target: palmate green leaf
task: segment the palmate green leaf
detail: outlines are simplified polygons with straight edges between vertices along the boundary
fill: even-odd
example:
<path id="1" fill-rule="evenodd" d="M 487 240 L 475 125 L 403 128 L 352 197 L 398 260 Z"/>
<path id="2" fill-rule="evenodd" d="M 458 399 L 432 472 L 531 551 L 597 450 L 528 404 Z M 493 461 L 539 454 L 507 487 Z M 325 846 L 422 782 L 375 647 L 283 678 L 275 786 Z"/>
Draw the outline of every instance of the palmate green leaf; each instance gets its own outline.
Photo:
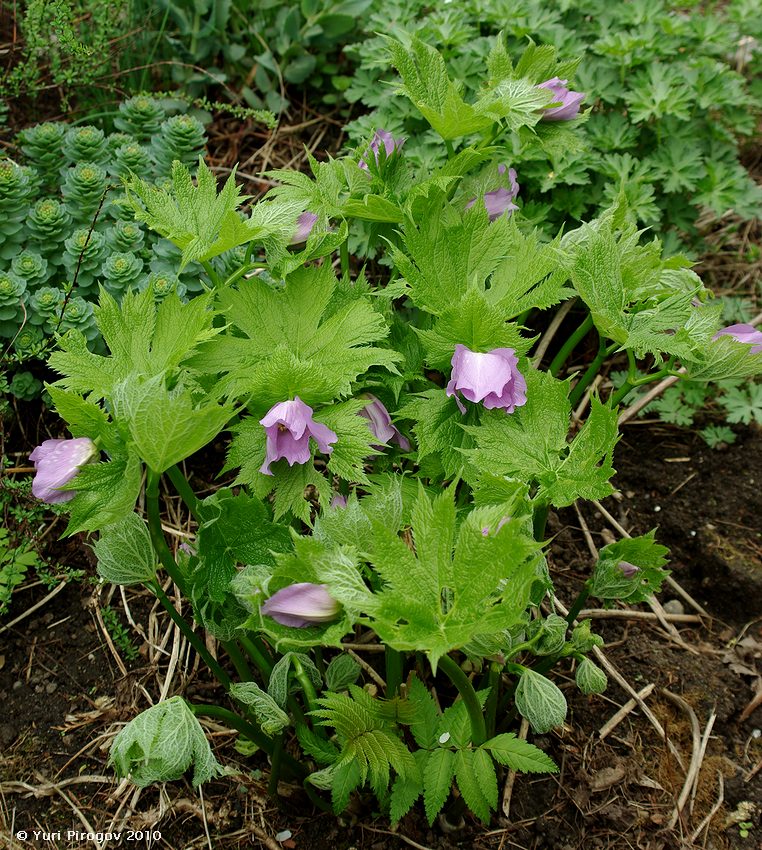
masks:
<path id="1" fill-rule="evenodd" d="M 331 691 L 340 691 L 346 689 L 348 685 L 355 683 L 360 674 L 362 668 L 352 656 L 345 654 L 339 654 L 332 659 L 325 671 L 325 680 L 327 689 Z"/>
<path id="2" fill-rule="evenodd" d="M 444 735 L 446 739 L 444 746 L 453 747 L 457 749 L 467 748 L 471 745 L 473 732 L 467 709 L 463 701 L 459 700 L 446 708 L 439 718 L 436 734 L 438 742 Z M 477 698 L 482 709 L 489 694 L 489 689 L 483 689 L 476 692 Z"/>
<path id="3" fill-rule="evenodd" d="M 79 437 L 86 436 L 93 440 L 97 440 L 107 450 L 114 446 L 113 428 L 105 411 L 95 402 L 84 399 L 77 393 L 65 390 L 49 384 L 46 388 L 50 395 L 57 413 L 66 422 L 73 437 Z"/>
<path id="4" fill-rule="evenodd" d="M 535 745 L 518 738 L 512 733 L 503 733 L 492 738 L 483 744 L 482 748 L 489 751 L 495 760 L 515 771 L 525 773 L 538 773 L 557 772 L 558 768 L 554 761 Z"/>
<path id="5" fill-rule="evenodd" d="M 437 316 L 441 315 L 461 299 L 471 287 L 484 288 L 485 281 L 505 257 L 511 227 L 509 218 L 503 215 L 490 224 L 484 205 L 475 204 L 472 208 L 461 213 L 448 203 L 445 196 L 435 193 L 428 202 L 424 210 L 417 214 L 420 224 L 408 219 L 403 227 L 403 241 L 405 250 L 392 246 L 391 251 L 395 264 L 410 286 L 410 297 L 416 305 Z"/>
<path id="6" fill-rule="evenodd" d="M 762 374 L 762 352 L 753 355 L 748 344 L 739 342 L 726 335 L 708 344 L 692 358 L 685 361 L 687 372 L 686 379 L 693 381 L 711 382 L 729 378 L 745 378 Z"/>
<path id="7" fill-rule="evenodd" d="M 397 776 L 394 781 L 390 797 L 389 817 L 393 825 L 399 822 L 411 808 L 424 791 L 423 779 L 425 767 L 429 754 L 426 750 L 417 750 L 413 753 L 418 769 L 418 776 L 411 776 L 407 777 Z"/>
<path id="8" fill-rule="evenodd" d="M 183 698 L 175 696 L 144 711 L 123 728 L 112 742 L 109 759 L 119 777 L 129 777 L 138 787 L 145 787 L 155 782 L 164 782 L 178 779 L 193 765 L 193 787 L 223 774 L 224 770 L 215 758 L 201 726 Z"/>
<path id="9" fill-rule="evenodd" d="M 142 465 L 138 454 L 131 448 L 123 449 L 118 453 L 114 453 L 109 461 L 84 466 L 73 480 L 62 489 L 76 491 L 77 496 L 68 503 L 69 522 L 63 536 L 70 536 L 81 531 L 95 531 L 104 526 L 116 523 L 133 512 L 142 484 Z"/>
<path id="10" fill-rule="evenodd" d="M 382 315 L 374 309 L 369 298 L 354 298 L 332 310 L 332 299 L 337 289 L 337 281 L 331 265 L 327 263 L 319 267 L 302 268 L 288 276 L 285 287 L 277 288 L 257 277 L 241 282 L 237 289 L 228 289 L 220 294 L 220 304 L 228 320 L 247 336 L 245 344 L 236 339 L 233 347 L 237 359 L 222 387 L 237 395 L 251 393 L 263 413 L 276 402 L 295 395 L 311 405 L 332 401 L 336 396 L 349 394 L 352 381 L 373 365 L 382 365 L 392 371 L 399 356 L 394 351 L 367 345 L 382 340 L 388 333 L 388 327 Z M 222 339 L 218 344 L 225 350 L 229 345 Z M 215 343 L 208 347 L 214 357 Z"/>
<path id="11" fill-rule="evenodd" d="M 186 166 L 176 160 L 172 166 L 172 191 L 153 185 L 133 175 L 125 184 L 127 200 L 138 219 L 179 247 L 183 251 L 180 271 L 192 261 L 205 261 L 239 245 L 277 235 L 285 242 L 289 241 L 296 228 L 296 220 L 304 208 L 293 202 L 270 203 L 262 202 L 254 206 L 250 217 L 244 220 L 238 212 L 238 206 L 248 198 L 241 195 L 233 174 L 228 179 L 218 195 L 216 179 L 200 157 L 195 186 Z"/>
<path id="12" fill-rule="evenodd" d="M 366 484 L 370 483 L 363 469 L 364 464 L 367 459 L 381 452 L 371 446 L 377 443 L 377 439 L 370 430 L 368 420 L 358 414 L 366 405 L 365 399 L 354 399 L 339 404 L 335 404 L 320 411 L 315 417 L 316 421 L 320 421 L 336 433 L 338 438 L 329 457 L 327 465 L 329 471 L 344 480 Z"/>
<path id="13" fill-rule="evenodd" d="M 532 127 L 542 119 L 543 108 L 554 101 L 554 95 L 547 89 L 539 88 L 527 79 L 518 78 L 501 80 L 474 104 L 474 111 L 481 116 L 487 116 L 494 121 L 503 120 L 511 130 L 516 131 L 525 126 Z"/>
<path id="14" fill-rule="evenodd" d="M 210 308 L 210 295 L 201 295 L 184 305 L 174 292 L 157 307 L 151 287 L 142 292 L 127 292 L 119 303 L 104 290 L 100 291 L 99 307 L 94 308 L 98 327 L 111 354 L 106 357 L 89 352 L 85 337 L 77 330 L 68 331 L 60 340 L 61 351 L 53 352 L 49 361 L 52 368 L 63 376 L 55 385 L 84 394 L 92 393 L 91 401 L 112 397 L 115 386 L 135 373 L 146 379 L 177 369 L 202 344 L 218 334 L 220 330 L 212 327 L 214 315 Z"/>
<path id="15" fill-rule="evenodd" d="M 520 356 L 526 353 L 532 341 L 522 337 L 518 325 L 506 322 L 506 317 L 503 311 L 491 305 L 486 294 L 472 286 L 458 302 L 442 312 L 431 330 L 417 331 L 426 352 L 426 360 L 430 367 L 443 371 L 448 371 L 457 344 L 461 344 L 473 351 L 487 352 L 499 347 L 511 348 Z"/>
<path id="16" fill-rule="evenodd" d="M 577 498 L 602 498 L 613 492 L 608 480 L 613 476 L 612 455 L 618 436 L 616 411 L 593 398 L 588 420 L 572 442 L 567 444 L 570 412 L 567 384 L 553 378 L 546 373 L 530 370 L 527 374 L 527 403 L 507 417 L 503 411 L 486 411 L 479 426 L 465 426 L 475 441 L 476 448 L 466 452 L 477 469 L 483 474 L 497 474 L 539 484 L 536 499 L 560 507 L 571 504 Z"/>
<path id="17" fill-rule="evenodd" d="M 328 765 L 335 763 L 338 759 L 339 755 L 339 751 L 333 744 L 314 732 L 304 723 L 296 723 L 296 733 L 302 750 L 319 764 Z"/>
<path id="18" fill-rule="evenodd" d="M 590 582 L 590 594 L 604 600 L 617 599 L 624 600 L 632 604 L 644 601 L 659 590 L 669 571 L 664 569 L 667 562 L 668 549 L 655 541 L 655 529 L 648 534 L 620 540 L 601 549 Z M 639 572 L 627 579 L 618 565 L 623 561 L 638 567 Z"/>
<path id="19" fill-rule="evenodd" d="M 413 36 L 408 47 L 391 37 L 386 40 L 392 63 L 401 75 L 403 82 L 399 90 L 407 96 L 436 132 L 446 141 L 488 129 L 494 120 L 490 115 L 482 114 L 473 106 L 465 102 L 457 85 L 450 80 L 444 59 L 436 49 Z"/>
<path id="20" fill-rule="evenodd" d="M 413 513 L 412 529 L 417 553 L 412 552 L 397 535 L 378 523 L 374 524 L 368 555 L 384 584 L 381 591 L 374 593 L 377 608 L 368 612 L 374 630 L 386 644 L 401 651 L 418 650 L 426 652 L 434 669 L 442 655 L 467 643 L 475 634 L 499 630 L 515 623 L 524 611 L 535 576 L 536 558 L 539 546 L 530 536 L 519 518 L 513 517 L 495 534 L 483 535 L 482 528 L 496 524 L 503 516 L 501 505 L 471 511 L 456 533 L 454 491 L 452 487 L 431 501 L 421 487 Z"/>
<path id="21" fill-rule="evenodd" d="M 127 585 L 151 582 L 155 577 L 157 561 L 145 521 L 133 512 L 117 522 L 103 527 L 93 549 L 98 560 L 97 569 L 100 576 L 107 581 L 121 585 Z"/>
<path id="22" fill-rule="evenodd" d="M 154 472 L 160 473 L 197 451 L 213 439 L 233 416 L 234 408 L 230 405 L 220 405 L 215 402 L 197 403 L 190 391 L 181 386 L 168 391 L 164 374 L 142 380 L 140 376 L 134 375 L 115 387 L 112 396 L 117 417 L 128 424 L 131 437 L 142 458 Z"/>

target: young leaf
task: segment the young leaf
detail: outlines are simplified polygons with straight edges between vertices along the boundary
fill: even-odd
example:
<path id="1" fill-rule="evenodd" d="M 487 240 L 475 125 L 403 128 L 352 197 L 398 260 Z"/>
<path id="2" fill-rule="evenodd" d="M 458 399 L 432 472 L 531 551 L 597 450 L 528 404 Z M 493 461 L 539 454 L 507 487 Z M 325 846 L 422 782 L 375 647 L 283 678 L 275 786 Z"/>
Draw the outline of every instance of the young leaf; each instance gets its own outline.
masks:
<path id="1" fill-rule="evenodd" d="M 412 675 L 409 681 L 408 688 L 408 700 L 414 709 L 413 720 L 410 725 L 410 729 L 418 746 L 427 749 L 433 749 L 437 744 L 437 731 L 439 720 L 439 713 L 433 698 L 425 686 L 416 675 Z"/>
<path id="2" fill-rule="evenodd" d="M 127 585 L 153 581 L 156 572 L 157 560 L 145 522 L 136 513 L 130 513 L 118 522 L 103 527 L 93 548 L 98 560 L 97 569 L 100 576 L 113 584 Z"/>
<path id="3" fill-rule="evenodd" d="M 461 749 L 455 753 L 455 777 L 462 796 L 471 811 L 484 823 L 488 823 L 490 818 L 490 810 L 497 805 L 497 781 L 494 765 L 488 754 L 482 750 Z"/>
<path id="4" fill-rule="evenodd" d="M 452 782 L 455 772 L 455 753 L 450 749 L 438 748 L 429 752 L 423 771 L 424 799 L 426 813 L 429 824 L 431 825 L 449 796 Z"/>
<path id="5" fill-rule="evenodd" d="M 290 724 L 289 716 L 280 707 L 274 699 L 254 682 L 242 682 L 232 684 L 230 691 L 232 697 L 242 703 L 251 707 L 262 729 L 267 735 L 271 736 L 279 733 Z"/>
<path id="6" fill-rule="evenodd" d="M 361 672 L 361 667 L 349 654 L 341 654 L 334 657 L 329 664 L 325 671 L 325 676 L 326 688 L 331 691 L 340 691 L 346 689 L 348 685 L 355 683 Z"/>
<path id="7" fill-rule="evenodd" d="M 519 713 L 529 721 L 534 731 L 541 734 L 562 725 L 566 717 L 567 711 L 566 699 L 560 689 L 546 677 L 529 669 L 523 669 L 515 694 L 515 702 Z"/>

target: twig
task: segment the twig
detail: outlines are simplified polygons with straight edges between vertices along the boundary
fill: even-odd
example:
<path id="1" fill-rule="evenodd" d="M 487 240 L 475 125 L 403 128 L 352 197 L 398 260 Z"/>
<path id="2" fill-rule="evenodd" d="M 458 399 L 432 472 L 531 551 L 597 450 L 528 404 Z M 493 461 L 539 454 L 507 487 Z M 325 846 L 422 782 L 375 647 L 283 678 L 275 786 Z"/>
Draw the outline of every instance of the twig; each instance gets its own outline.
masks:
<path id="1" fill-rule="evenodd" d="M 250 823 L 249 826 L 250 831 L 270 850 L 282 850 L 281 846 L 262 829 L 254 823 Z"/>
<path id="2" fill-rule="evenodd" d="M 692 752 L 691 759 L 684 783 L 675 806 L 673 813 L 668 824 L 668 829 L 674 828 L 682 812 L 689 795 L 698 775 L 701 765 L 701 733 L 699 723 L 694 710 L 688 702 L 678 695 L 664 688 L 660 691 L 688 715 L 691 727 L 692 737 Z"/>
<path id="3" fill-rule="evenodd" d="M 386 683 L 383 678 L 379 675 L 375 669 L 350 648 L 348 653 L 362 668 L 372 678 L 375 683 L 385 691 L 386 689 Z"/>
<path id="4" fill-rule="evenodd" d="M 703 763 L 711 731 L 717 716 L 713 710 L 702 735 L 699 758 L 699 764 Z M 689 810 L 692 815 L 696 795 L 698 790 L 698 783 L 699 773 L 697 772 L 691 792 Z"/>
<path id="5" fill-rule="evenodd" d="M 7 631 L 30 615 L 44 605 L 58 594 L 66 585 L 67 581 L 63 580 L 47 595 L 41 600 L 10 622 L 0 627 L 0 633 Z"/>
<path id="6" fill-rule="evenodd" d="M 92 840 L 97 850 L 103 850 L 103 846 L 96 836 L 96 832 L 81 809 L 77 802 L 75 802 L 76 798 L 72 799 L 61 789 L 59 785 L 55 785 L 52 790 L 63 798 L 73 811 L 86 830 L 85 831 L 92 834 Z M 39 773 L 35 773 L 38 779 L 45 779 Z"/>
<path id="7" fill-rule="evenodd" d="M 513 789 L 517 773 L 515 769 L 511 769 L 508 774 L 503 791 L 502 800 L 502 810 L 503 814 L 506 818 L 510 818 L 510 806 Z M 528 721 L 523 717 L 518 736 L 518 740 L 526 740 L 529 727 Z"/>
<path id="8" fill-rule="evenodd" d="M 579 404 L 573 413 L 572 418 L 574 422 L 579 422 L 593 394 L 602 382 L 603 378 L 602 374 L 598 374 L 585 392 Z"/>
<path id="9" fill-rule="evenodd" d="M 637 699 L 629 699 L 599 730 L 599 738 L 603 741 L 625 718 L 629 714 L 639 705 Z M 637 694 L 640 700 L 644 700 L 652 692 L 655 687 L 655 683 L 650 683 L 642 689 Z"/>
<path id="10" fill-rule="evenodd" d="M 658 620 L 656 613 L 651 612 L 638 611 L 630 609 L 583 609 L 578 616 L 580 620 L 588 618 L 598 619 Z M 702 623 L 701 617 L 697 615 L 687 614 L 676 614 L 664 613 L 663 618 L 669 622 L 686 623 Z"/>
<path id="11" fill-rule="evenodd" d="M 593 539 L 586 522 L 576 501 L 574 507 L 584 536 L 592 557 L 597 560 L 599 555 L 598 550 L 594 543 Z"/>
<path id="12" fill-rule="evenodd" d="M 534 368 L 538 368 L 552 340 L 559 329 L 563 321 L 576 302 L 578 298 L 573 298 L 568 301 L 558 310 L 537 347 L 533 363 Z"/>
<path id="13" fill-rule="evenodd" d="M 375 828 L 367 825 L 361 824 L 361 828 L 379 834 L 390 835 L 399 839 L 418 850 L 430 850 L 430 848 L 420 844 L 401 833 Z"/>
<path id="14" fill-rule="evenodd" d="M 36 798 L 51 796 L 61 788 L 69 785 L 85 783 L 103 784 L 105 783 L 112 784 L 116 781 L 113 776 L 97 775 L 83 775 L 69 778 L 56 783 L 48 782 L 38 785 L 34 785 L 21 781 L 11 781 L 0 783 L 0 793 L 18 793 L 27 792 Z"/>

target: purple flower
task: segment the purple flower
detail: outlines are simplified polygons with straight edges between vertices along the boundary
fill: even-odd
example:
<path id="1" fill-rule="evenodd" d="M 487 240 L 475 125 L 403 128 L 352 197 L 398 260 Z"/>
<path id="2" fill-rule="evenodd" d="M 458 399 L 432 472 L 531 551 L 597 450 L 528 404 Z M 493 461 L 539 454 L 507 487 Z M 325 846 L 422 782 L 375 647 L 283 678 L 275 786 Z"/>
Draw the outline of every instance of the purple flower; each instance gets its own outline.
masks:
<path id="1" fill-rule="evenodd" d="M 314 623 L 328 622 L 335 619 L 340 609 L 339 603 L 329 594 L 326 586 L 310 583 L 298 583 L 279 590 L 260 607 L 261 613 L 269 616 L 282 625 L 301 629 Z"/>
<path id="2" fill-rule="evenodd" d="M 639 567 L 628 562 L 624 561 L 620 561 L 617 566 L 620 571 L 624 577 L 628 579 L 633 578 L 641 571 Z"/>
<path id="3" fill-rule="evenodd" d="M 285 457 L 291 467 L 296 463 L 303 464 L 310 460 L 309 440 L 311 436 L 316 441 L 320 451 L 327 454 L 332 452 L 331 444 L 338 440 L 337 434 L 322 424 L 314 421 L 312 417 L 313 410 L 297 396 L 293 399 L 275 404 L 259 423 L 264 426 L 266 433 L 266 459 L 260 470 L 263 474 L 272 475 L 270 464 Z"/>
<path id="4" fill-rule="evenodd" d="M 389 412 L 378 398 L 368 393 L 363 396 L 369 401 L 359 414 L 368 420 L 370 429 L 374 436 L 383 444 L 387 444 L 391 441 L 396 441 L 403 451 L 410 451 L 411 447 L 409 442 L 392 423 Z M 374 445 L 373 448 L 384 449 L 383 445 Z"/>
<path id="5" fill-rule="evenodd" d="M 75 497 L 77 491 L 63 491 L 59 489 L 77 476 L 81 466 L 91 461 L 99 453 L 96 445 L 88 438 L 78 438 L 74 439 L 53 439 L 45 441 L 30 454 L 30 458 L 34 463 L 36 471 L 32 486 L 32 491 L 35 497 L 50 504 L 66 502 Z"/>
<path id="6" fill-rule="evenodd" d="M 762 331 L 758 330 L 753 326 L 748 324 L 734 324 L 717 332 L 713 338 L 715 340 L 722 336 L 727 335 L 731 336 L 739 342 L 752 345 L 751 354 L 757 354 L 762 352 Z"/>
<path id="7" fill-rule="evenodd" d="M 513 349 L 507 348 L 498 348 L 486 353 L 473 352 L 463 345 L 457 344 L 453 355 L 451 379 L 447 385 L 446 392 L 448 396 L 454 396 L 460 410 L 463 414 L 467 411 L 457 395 L 458 390 L 470 402 L 482 402 L 487 409 L 502 408 L 507 413 L 512 413 L 516 407 L 526 404 L 526 380 L 518 369 L 518 360 Z"/>
<path id="8" fill-rule="evenodd" d="M 394 139 L 392 134 L 382 129 L 377 129 L 370 144 L 370 149 L 373 153 L 377 164 L 380 147 L 382 143 L 387 157 L 391 156 L 394 151 L 400 149 L 404 144 L 406 140 L 404 138 Z M 368 166 L 365 159 L 361 159 L 359 162 L 359 168 L 367 170 Z"/>
<path id="9" fill-rule="evenodd" d="M 513 202 L 519 192 L 519 186 L 515 169 L 511 168 L 507 170 L 510 188 L 502 187 L 485 193 L 483 197 L 485 207 L 488 213 L 490 221 L 494 221 L 506 212 L 510 213 L 519 208 Z M 498 174 L 503 175 L 506 171 L 506 166 L 501 164 L 498 168 Z M 472 208 L 476 201 L 475 197 L 466 204 L 466 209 Z"/>
<path id="10" fill-rule="evenodd" d="M 307 211 L 300 214 L 297 220 L 297 228 L 291 240 L 292 245 L 298 244 L 307 240 L 318 218 L 316 214 Z"/>
<path id="11" fill-rule="evenodd" d="M 587 94 L 573 91 L 567 88 L 567 81 L 555 77 L 536 86 L 547 89 L 552 92 L 555 102 L 559 102 L 560 106 L 544 110 L 541 120 L 560 121 L 572 120 L 578 115 L 581 104 Z"/>
<path id="12" fill-rule="evenodd" d="M 339 493 L 336 493 L 331 500 L 330 507 L 334 509 L 343 508 L 347 508 L 347 500 L 345 496 Z"/>

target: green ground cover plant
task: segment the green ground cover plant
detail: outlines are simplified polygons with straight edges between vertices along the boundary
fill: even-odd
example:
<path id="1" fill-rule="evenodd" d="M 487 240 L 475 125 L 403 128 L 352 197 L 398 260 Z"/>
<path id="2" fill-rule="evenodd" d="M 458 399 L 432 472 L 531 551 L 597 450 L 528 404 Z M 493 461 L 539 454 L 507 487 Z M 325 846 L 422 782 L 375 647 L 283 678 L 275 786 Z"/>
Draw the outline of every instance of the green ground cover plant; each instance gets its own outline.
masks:
<path id="1" fill-rule="evenodd" d="M 696 221 L 705 212 L 718 219 L 730 212 L 747 219 L 757 215 L 762 195 L 739 160 L 740 148 L 752 138 L 759 123 L 759 52 L 752 49 L 762 35 L 753 2 L 737 0 L 723 5 L 646 0 L 615 4 L 597 0 L 569 0 L 559 3 L 532 0 L 510 3 L 478 1 L 434 8 L 422 3 L 380 3 L 374 6 L 365 25 L 370 37 L 345 49 L 358 68 L 341 83 L 346 99 L 371 111 L 348 123 L 349 136 L 356 144 L 377 125 L 410 138 L 406 156 L 425 169 L 443 160 L 435 131 L 425 132 L 425 123 L 412 103 L 389 96 L 394 59 L 386 48 L 386 34 L 408 42 L 413 34 L 442 52 L 449 72 L 465 93 L 475 96 L 491 85 L 482 74 L 495 32 L 504 31 L 509 55 L 516 59 L 530 39 L 556 48 L 560 58 L 577 60 L 558 67 L 558 77 L 574 76 L 575 88 L 586 93 L 587 122 L 572 137 L 560 132 L 537 145 L 527 131 L 514 139 L 510 159 L 521 172 L 524 214 L 552 234 L 563 221 L 582 221 L 610 205 L 621 190 L 626 194 L 632 219 L 658 233 L 670 252 L 701 246 Z"/>
<path id="2" fill-rule="evenodd" d="M 487 82 L 464 97 L 442 54 L 419 39 L 388 40 L 386 48 L 401 74 L 396 87 L 437 135 L 440 154 L 425 165 L 407 156 L 420 140 L 396 137 L 381 127 L 345 156 L 311 161 L 312 176 L 283 170 L 271 174 L 281 184 L 245 212 L 234 174 L 221 187 L 201 159 L 194 180 L 186 163 L 174 161 L 166 184 L 129 174 L 124 201 L 138 221 L 176 246 L 178 274 L 198 262 L 209 280 L 208 290 L 185 302 L 174 291 L 158 302 L 151 283 L 116 296 L 101 284 L 94 316 L 104 349 L 92 352 L 83 328 L 69 327 L 48 363 L 60 377 L 46 388 L 71 437 L 46 440 L 32 452 L 35 496 L 68 512 L 67 534 L 98 533 L 92 544 L 104 581 L 150 588 L 227 694 L 219 705 L 172 696 L 134 718 L 114 739 L 110 758 L 117 772 L 141 786 L 178 778 L 191 768 L 196 785 L 223 773 L 196 717 L 204 715 L 223 721 L 271 759 L 271 794 L 281 776 L 299 781 L 315 805 L 339 813 L 366 787 L 393 823 L 421 800 L 429 823 L 442 811 L 455 823 L 466 809 L 486 823 L 498 804 L 498 776 L 506 768 L 527 772 L 557 771 L 551 756 L 512 731 L 518 715 L 543 734 L 565 722 L 566 698 L 551 676 L 557 662 L 573 659 L 576 686 L 588 695 L 604 691 L 607 677 L 594 661 L 602 640 L 576 618 L 590 595 L 605 603 L 646 601 L 666 578 L 667 552 L 652 533 L 607 544 L 568 613 L 556 600 L 544 553 L 548 510 L 611 495 L 620 403 L 638 388 L 672 375 L 696 385 L 747 378 L 762 371 L 762 332 L 742 322 L 723 328 L 721 309 L 683 256 L 665 256 L 661 242 L 640 232 L 624 188 L 607 210 L 579 227 L 565 226 L 549 240 L 520 208 L 522 164 L 507 153 L 579 133 L 573 93 L 546 83 L 571 71 L 551 48 L 532 45 L 514 62 L 502 35 L 492 40 L 485 63 Z M 230 437 L 223 470 L 237 470 L 236 482 L 200 499 L 178 465 L 226 432 Z M 196 524 L 196 538 L 173 554 L 162 529 L 159 485 L 165 475 Z M 576 298 L 578 326 L 543 356 L 527 318 L 553 314 Z M 383 687 L 361 683 L 362 672 L 343 644 L 360 636 L 383 646 Z M 158 569 L 165 571 L 190 604 L 195 622 L 218 640 L 230 663 L 219 661 L 166 595 Z M 614 352 L 627 356 L 628 374 L 618 389 L 584 395 Z M 582 374 L 558 377 L 587 334 L 598 335 L 599 352 Z M 374 250 L 387 263 L 374 275 L 352 262 Z"/>

